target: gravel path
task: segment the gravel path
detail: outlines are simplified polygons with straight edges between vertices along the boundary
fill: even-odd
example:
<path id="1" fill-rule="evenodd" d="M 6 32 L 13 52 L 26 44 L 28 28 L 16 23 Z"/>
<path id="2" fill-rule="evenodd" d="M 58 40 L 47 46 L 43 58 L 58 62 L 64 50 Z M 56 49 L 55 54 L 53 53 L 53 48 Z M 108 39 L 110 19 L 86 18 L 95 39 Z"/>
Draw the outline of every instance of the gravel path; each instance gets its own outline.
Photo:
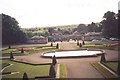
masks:
<path id="1" fill-rule="evenodd" d="M 80 47 L 77 46 L 77 43 L 73 42 L 63 42 L 61 43 L 60 44 L 60 49 L 65 50 L 74 50 Z"/>

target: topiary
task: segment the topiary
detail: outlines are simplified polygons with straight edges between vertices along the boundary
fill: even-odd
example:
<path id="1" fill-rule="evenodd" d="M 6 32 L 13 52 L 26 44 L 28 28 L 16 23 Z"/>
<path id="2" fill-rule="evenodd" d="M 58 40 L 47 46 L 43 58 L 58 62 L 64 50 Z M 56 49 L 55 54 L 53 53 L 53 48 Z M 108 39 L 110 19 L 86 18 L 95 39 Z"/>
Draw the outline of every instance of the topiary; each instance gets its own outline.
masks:
<path id="1" fill-rule="evenodd" d="M 100 62 L 103 63 L 101 62 L 106 62 L 105 56 L 104 53 L 101 55 L 101 59 Z"/>
<path id="2" fill-rule="evenodd" d="M 57 62 L 55 55 L 52 57 L 52 63 L 54 66 Z"/>
<path id="3" fill-rule="evenodd" d="M 53 64 L 51 64 L 49 72 L 49 76 L 52 78 L 55 78 L 56 76 L 55 68 Z"/>

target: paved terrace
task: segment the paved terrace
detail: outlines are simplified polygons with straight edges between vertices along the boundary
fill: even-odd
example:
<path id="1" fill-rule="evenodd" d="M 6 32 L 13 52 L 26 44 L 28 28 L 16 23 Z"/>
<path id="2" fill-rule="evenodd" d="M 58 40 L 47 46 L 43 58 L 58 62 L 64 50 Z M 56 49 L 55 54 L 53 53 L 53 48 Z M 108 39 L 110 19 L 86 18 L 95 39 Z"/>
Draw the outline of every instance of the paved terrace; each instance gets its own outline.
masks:
<path id="1" fill-rule="evenodd" d="M 103 76 L 93 67 L 92 66 L 90 63 L 96 61 L 100 61 L 100 56 L 96 57 L 89 57 L 85 58 L 87 57 L 83 58 L 85 57 L 79 58 L 65 58 L 57 59 L 58 63 L 66 64 L 67 68 L 67 77 L 70 78 L 103 78 Z M 40 57 L 41 53 L 32 53 L 34 54 L 30 54 L 25 56 L 14 56 L 17 58 L 21 60 L 22 61 L 33 63 L 35 64 L 40 63 L 47 63 L 51 62 L 51 59 L 49 58 L 42 58 L 41 55 Z M 58 43 L 60 44 L 60 48 L 66 50 L 73 50 L 79 47 L 76 46 L 76 43 L 72 42 L 60 42 L 62 43 Z M 109 50 L 105 50 L 106 54 L 106 59 L 109 60 L 114 60 L 118 59 L 118 53 L 117 51 Z"/>

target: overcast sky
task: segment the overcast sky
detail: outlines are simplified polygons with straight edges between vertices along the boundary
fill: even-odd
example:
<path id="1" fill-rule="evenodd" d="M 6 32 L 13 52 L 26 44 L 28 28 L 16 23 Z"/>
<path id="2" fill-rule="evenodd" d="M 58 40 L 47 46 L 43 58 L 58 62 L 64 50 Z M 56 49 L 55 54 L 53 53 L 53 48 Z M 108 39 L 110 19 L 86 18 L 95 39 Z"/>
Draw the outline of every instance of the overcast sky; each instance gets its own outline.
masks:
<path id="1" fill-rule="evenodd" d="M 61 25 L 78 24 L 83 23 L 88 24 L 92 22 L 99 22 L 101 21 L 103 16 L 105 12 L 110 11 L 112 11 L 116 13 L 118 12 L 118 4 L 119 0 L 0 0 L 0 13 L 3 13 L 9 15 L 13 17 L 18 21 L 20 26 L 23 28 L 37 27 L 54 26 Z"/>

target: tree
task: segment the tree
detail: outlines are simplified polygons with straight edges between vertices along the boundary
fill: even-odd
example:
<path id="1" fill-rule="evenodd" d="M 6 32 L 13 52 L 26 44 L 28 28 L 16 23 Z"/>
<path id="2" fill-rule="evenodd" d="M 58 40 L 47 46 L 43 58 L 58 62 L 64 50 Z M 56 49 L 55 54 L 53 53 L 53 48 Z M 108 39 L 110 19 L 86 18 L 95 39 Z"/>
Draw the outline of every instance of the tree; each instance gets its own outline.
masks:
<path id="1" fill-rule="evenodd" d="M 104 36 L 111 37 L 118 37 L 118 22 L 116 14 L 113 12 L 108 11 L 108 12 L 105 13 L 103 17 L 103 21 L 101 21 L 103 27 L 103 31 L 102 32 Z"/>
<path id="2" fill-rule="evenodd" d="M 87 32 L 87 28 L 85 24 L 79 24 L 77 28 L 77 30 L 78 32 L 83 34 Z"/>
<path id="3" fill-rule="evenodd" d="M 2 44 L 11 44 L 22 43 L 26 41 L 27 40 L 26 35 L 20 28 L 18 24 L 19 24 L 16 19 L 10 16 L 3 14 L 2 15 Z"/>
<path id="4" fill-rule="evenodd" d="M 47 29 L 49 30 L 48 31 L 51 36 L 52 34 L 52 33 L 54 30 L 54 28 L 52 27 Z"/>

